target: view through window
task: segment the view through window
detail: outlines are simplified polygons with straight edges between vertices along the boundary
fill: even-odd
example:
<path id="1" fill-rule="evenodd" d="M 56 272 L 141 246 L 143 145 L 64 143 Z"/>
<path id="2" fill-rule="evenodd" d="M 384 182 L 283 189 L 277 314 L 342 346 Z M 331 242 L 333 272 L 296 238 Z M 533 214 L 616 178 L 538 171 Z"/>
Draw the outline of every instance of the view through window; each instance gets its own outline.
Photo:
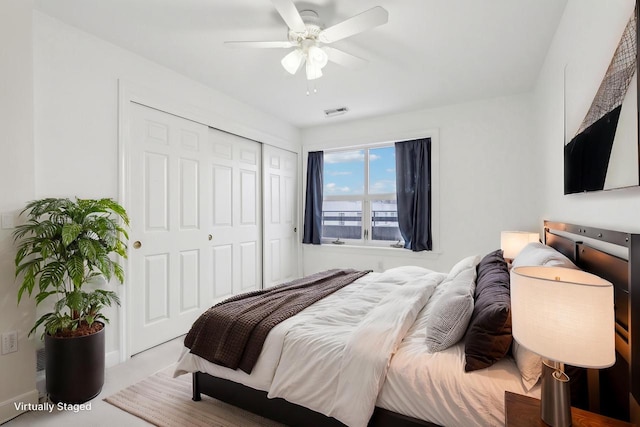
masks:
<path id="1" fill-rule="evenodd" d="M 351 150 L 324 152 L 323 193 L 323 211 L 322 226 L 323 238 L 332 241 L 356 241 L 369 244 L 387 244 L 402 241 L 399 229 L 396 202 L 396 188 L 395 149 L 393 145 L 389 145 Z"/>

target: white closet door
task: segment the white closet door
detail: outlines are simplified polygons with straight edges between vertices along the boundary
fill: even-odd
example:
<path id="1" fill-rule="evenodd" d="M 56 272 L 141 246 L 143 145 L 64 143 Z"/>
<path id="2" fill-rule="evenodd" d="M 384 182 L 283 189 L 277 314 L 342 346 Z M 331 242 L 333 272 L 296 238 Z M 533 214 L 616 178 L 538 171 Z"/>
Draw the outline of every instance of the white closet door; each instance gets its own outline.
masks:
<path id="1" fill-rule="evenodd" d="M 130 188 L 131 192 L 129 211 L 131 222 L 129 249 L 131 264 L 127 285 L 132 287 L 132 307 L 129 312 L 132 316 L 131 355 L 185 333 L 203 309 L 202 305 L 204 288 L 206 254 L 208 250 L 205 210 L 210 192 L 204 191 L 207 184 L 204 179 L 202 158 L 207 156 L 207 127 L 160 111 L 132 103 L 130 128 L 131 156 Z"/>
<path id="2" fill-rule="evenodd" d="M 134 354 L 186 333 L 199 315 L 216 302 L 229 295 L 261 287 L 261 201 L 259 192 L 261 173 L 261 147 L 258 143 L 211 129 L 204 125 L 136 104 L 131 104 L 130 139 L 131 164 L 128 179 L 131 223 L 129 256 L 131 269 L 127 282 L 130 287 L 130 353 Z"/>
<path id="3" fill-rule="evenodd" d="M 260 289 L 262 284 L 262 200 L 260 192 L 261 186 L 261 144 L 227 133 L 212 129 L 208 133 L 213 152 L 209 165 L 211 177 L 212 199 L 209 218 L 212 237 L 210 244 L 208 267 L 212 277 L 211 302 L 216 302 L 233 294 Z"/>
<path id="4" fill-rule="evenodd" d="M 265 218 L 264 241 L 264 287 L 270 287 L 293 279 L 298 277 L 297 242 L 297 154 L 288 151 L 265 145 L 263 149 L 264 193 L 264 214 Z"/>

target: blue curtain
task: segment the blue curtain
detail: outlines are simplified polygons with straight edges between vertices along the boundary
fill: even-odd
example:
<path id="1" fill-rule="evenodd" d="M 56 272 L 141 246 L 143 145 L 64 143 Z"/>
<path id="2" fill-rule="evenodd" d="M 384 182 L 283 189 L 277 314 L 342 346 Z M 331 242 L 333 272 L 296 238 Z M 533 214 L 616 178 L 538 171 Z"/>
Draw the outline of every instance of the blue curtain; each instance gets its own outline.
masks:
<path id="1" fill-rule="evenodd" d="M 404 247 L 413 251 L 432 250 L 431 212 L 431 138 L 414 140 L 395 143 L 397 203 L 398 218 L 399 228 L 405 243 Z"/>
<path id="2" fill-rule="evenodd" d="M 306 199 L 305 208 L 303 243 L 310 244 L 321 244 L 322 228 L 323 179 L 323 151 L 308 152 L 307 178 Z"/>

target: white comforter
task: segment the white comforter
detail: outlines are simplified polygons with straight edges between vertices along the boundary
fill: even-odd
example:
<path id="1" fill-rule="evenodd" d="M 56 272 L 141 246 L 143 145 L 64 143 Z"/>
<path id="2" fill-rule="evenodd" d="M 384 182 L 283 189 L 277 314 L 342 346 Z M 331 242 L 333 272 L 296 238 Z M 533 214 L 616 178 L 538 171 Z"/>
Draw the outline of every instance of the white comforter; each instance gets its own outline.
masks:
<path id="1" fill-rule="evenodd" d="M 366 426 L 373 412 L 378 394 L 383 384 L 391 358 L 402 339 L 445 275 L 420 269 L 397 270 L 393 272 L 384 273 L 371 283 L 355 283 L 349 286 L 350 292 L 303 324 L 299 324 L 287 333 L 280 359 L 269 392 L 269 398 L 279 397 L 335 418 L 351 427 Z"/>
<path id="2" fill-rule="evenodd" d="M 257 363 L 250 375 L 213 364 L 184 350 L 174 375 L 200 371 L 269 392 L 270 397 L 278 396 L 334 417 L 351 426 L 365 425 L 375 405 L 389 410 L 449 427 L 502 425 L 504 418 L 504 390 L 539 397 L 539 385 L 529 393 L 523 387 L 517 367 L 511 358 L 505 358 L 490 368 L 472 373 L 464 373 L 464 347 L 461 343 L 440 353 L 429 354 L 425 342 L 426 325 L 433 290 L 447 275 L 416 267 L 400 267 L 381 273 L 371 273 L 314 304 L 275 327 L 269 334 Z"/>

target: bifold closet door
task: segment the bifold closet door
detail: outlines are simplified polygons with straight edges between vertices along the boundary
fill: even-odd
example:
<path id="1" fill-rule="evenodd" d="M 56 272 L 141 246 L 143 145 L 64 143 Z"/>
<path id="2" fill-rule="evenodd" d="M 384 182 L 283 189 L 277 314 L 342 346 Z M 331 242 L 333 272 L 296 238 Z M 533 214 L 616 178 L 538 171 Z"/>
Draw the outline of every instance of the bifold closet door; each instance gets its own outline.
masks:
<path id="1" fill-rule="evenodd" d="M 260 183 L 261 147 L 258 143 L 211 129 L 204 125 L 147 107 L 132 103 L 130 122 L 130 171 L 127 177 L 128 181 L 131 223 L 129 251 L 131 269 L 128 273 L 127 284 L 131 289 L 128 304 L 131 355 L 186 333 L 199 315 L 210 306 L 227 296 L 246 290 L 257 289 L 261 284 L 261 218 Z"/>
<path id="2" fill-rule="evenodd" d="M 262 285 L 262 211 L 261 182 L 262 144 L 214 129 L 210 129 L 209 136 L 213 152 L 209 167 L 211 172 L 212 198 L 210 225 L 212 232 L 209 254 L 210 272 L 212 276 L 212 294 L 213 302 L 217 302 L 228 296 L 248 291 L 260 289 Z"/>
<path id="3" fill-rule="evenodd" d="M 264 194 L 264 284 L 265 288 L 289 281 L 298 277 L 298 255 L 297 184 L 297 154 L 286 150 L 264 145 L 263 150 Z"/>

